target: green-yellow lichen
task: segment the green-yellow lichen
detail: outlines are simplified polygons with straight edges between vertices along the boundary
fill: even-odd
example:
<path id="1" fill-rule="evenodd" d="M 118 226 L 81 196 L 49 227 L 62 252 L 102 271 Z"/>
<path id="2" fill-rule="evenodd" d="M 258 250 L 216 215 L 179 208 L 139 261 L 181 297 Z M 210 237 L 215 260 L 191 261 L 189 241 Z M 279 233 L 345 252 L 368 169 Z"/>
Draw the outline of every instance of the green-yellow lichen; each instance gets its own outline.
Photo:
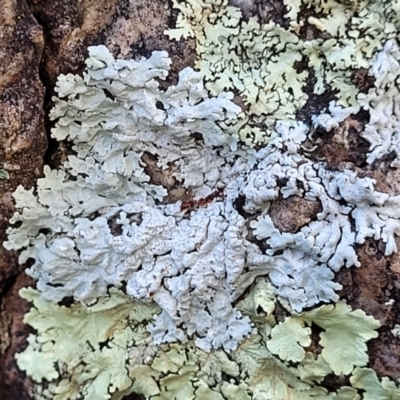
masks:
<path id="1" fill-rule="evenodd" d="M 166 31 L 171 39 L 194 37 L 196 41 L 197 62 L 196 67 L 203 73 L 207 82 L 206 86 L 214 96 L 224 90 L 236 90 L 243 99 L 246 107 L 240 121 L 235 125 L 226 128 L 232 132 L 238 132 L 242 141 L 251 146 L 269 141 L 276 121 L 295 119 L 297 111 L 306 104 L 308 97 L 304 90 L 307 80 L 311 79 L 314 94 L 322 94 L 330 87 L 335 93 L 338 105 L 358 107 L 357 98 L 358 90 L 351 81 L 352 69 L 368 68 L 373 55 L 381 49 L 385 41 L 396 34 L 396 28 L 399 20 L 397 3 L 365 0 L 349 5 L 345 2 L 312 0 L 286 2 L 289 28 L 287 29 L 272 21 L 261 23 L 255 16 L 244 22 L 240 9 L 227 5 L 227 0 L 187 0 L 182 2 L 174 0 L 173 4 L 180 12 L 175 29 Z M 301 29 L 306 24 L 312 25 L 317 32 L 310 37 L 302 33 Z M 306 21 L 301 20 L 300 8 L 308 10 L 311 15 Z"/>
<path id="2" fill-rule="evenodd" d="M 31 335 L 27 349 L 17 356 L 18 365 L 37 382 L 48 381 L 47 387 L 36 386 L 37 398 L 58 400 L 77 399 L 91 400 L 110 399 L 117 400 L 130 393 L 140 393 L 151 399 L 179 400 L 196 399 L 234 400 L 267 399 L 281 400 L 296 399 L 304 400 L 313 399 L 356 399 L 356 387 L 386 393 L 395 384 L 383 380 L 382 389 L 374 388 L 370 370 L 357 368 L 356 375 L 351 375 L 355 365 L 361 367 L 366 365 L 365 343 L 377 335 L 375 330 L 380 323 L 359 310 L 353 311 L 345 303 L 323 306 L 307 312 L 290 316 L 278 324 L 269 317 L 276 301 L 266 289 L 270 284 L 265 280 L 260 280 L 242 302 L 242 311 L 251 304 L 256 306 L 250 313 L 258 329 L 229 356 L 222 349 L 208 353 L 197 348 L 192 341 L 184 345 L 175 343 L 158 347 L 152 346 L 150 335 L 144 327 L 157 311 L 156 307 L 135 301 L 118 290 L 111 290 L 109 297 L 101 299 L 94 305 L 88 307 L 75 302 L 70 308 L 42 300 L 39 293 L 32 289 L 22 289 L 21 296 L 35 304 L 24 320 L 38 331 L 36 336 Z M 350 375 L 355 388 L 343 387 L 337 393 L 328 393 L 318 382 L 331 373 Z M 322 330 L 319 335 L 323 353 L 316 358 L 307 350 L 311 344 L 312 324 L 318 325 Z"/>

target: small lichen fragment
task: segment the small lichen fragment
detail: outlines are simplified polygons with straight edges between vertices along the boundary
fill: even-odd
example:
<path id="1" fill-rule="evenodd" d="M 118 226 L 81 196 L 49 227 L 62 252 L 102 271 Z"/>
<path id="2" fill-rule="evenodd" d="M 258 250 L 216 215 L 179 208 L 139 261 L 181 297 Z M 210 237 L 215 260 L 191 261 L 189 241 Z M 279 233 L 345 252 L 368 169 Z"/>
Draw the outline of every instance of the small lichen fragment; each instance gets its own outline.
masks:
<path id="1" fill-rule="evenodd" d="M 9 179 L 10 177 L 9 172 L 5 170 L 0 168 L 0 180 Z"/>

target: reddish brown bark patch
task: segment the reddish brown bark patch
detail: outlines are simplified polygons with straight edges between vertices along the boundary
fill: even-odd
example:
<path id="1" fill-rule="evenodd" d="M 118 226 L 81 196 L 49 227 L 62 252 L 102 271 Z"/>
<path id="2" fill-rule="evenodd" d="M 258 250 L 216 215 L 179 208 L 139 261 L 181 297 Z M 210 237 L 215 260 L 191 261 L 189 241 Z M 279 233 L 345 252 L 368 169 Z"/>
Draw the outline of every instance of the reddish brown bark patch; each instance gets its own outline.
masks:
<path id="1" fill-rule="evenodd" d="M 83 62 L 87 55 L 87 45 L 96 44 L 100 34 L 112 21 L 117 8 L 118 0 L 55 0 L 51 1 L 43 0 L 30 0 L 29 3 L 31 11 L 42 27 L 45 35 L 45 45 L 41 71 L 47 87 L 52 88 L 58 75 L 62 73 L 78 72 L 83 69 Z"/>
<path id="2" fill-rule="evenodd" d="M 313 220 L 317 219 L 316 215 L 322 211 L 321 202 L 317 201 L 308 200 L 298 196 L 291 196 L 287 198 L 281 197 L 271 203 L 268 213 L 272 220 L 276 228 L 283 232 L 297 233 L 303 226 L 308 224 Z"/>
<path id="3" fill-rule="evenodd" d="M 368 69 L 364 68 L 360 68 L 352 71 L 351 76 L 351 82 L 357 87 L 360 92 L 364 93 L 368 93 L 370 89 L 374 88 L 375 80 L 375 79 L 370 73 Z"/>
<path id="4" fill-rule="evenodd" d="M 173 174 L 178 169 L 173 165 L 166 169 L 158 168 L 157 161 L 157 157 L 149 153 L 145 152 L 142 157 L 145 173 L 151 177 L 149 183 L 162 186 L 167 189 L 168 193 L 163 200 L 162 204 L 174 203 L 179 200 L 186 201 L 190 200 L 192 197 L 192 192 L 189 188 L 185 188 L 182 183 L 177 180 Z"/>
<path id="5" fill-rule="evenodd" d="M 366 162 L 369 144 L 366 140 L 362 138 L 361 133 L 364 127 L 364 123 L 360 121 L 359 116 L 350 116 L 345 120 L 339 124 L 338 128 L 335 128 L 330 131 L 326 131 L 322 129 L 318 129 L 313 133 L 311 146 L 317 146 L 310 155 L 313 160 L 326 162 L 328 169 L 341 170 L 347 167 L 349 163 L 354 167 L 362 168 L 366 166 Z"/>

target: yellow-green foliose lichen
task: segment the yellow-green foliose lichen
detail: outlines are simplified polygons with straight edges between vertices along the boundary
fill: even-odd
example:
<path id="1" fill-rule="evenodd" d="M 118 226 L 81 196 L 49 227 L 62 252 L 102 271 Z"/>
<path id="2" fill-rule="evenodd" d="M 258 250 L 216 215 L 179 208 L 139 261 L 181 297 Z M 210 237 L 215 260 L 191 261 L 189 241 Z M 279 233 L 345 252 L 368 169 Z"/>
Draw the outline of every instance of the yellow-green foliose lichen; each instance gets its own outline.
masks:
<path id="1" fill-rule="evenodd" d="M 244 100 L 246 108 L 241 119 L 233 125 L 229 124 L 229 130 L 239 132 L 240 138 L 248 145 L 267 143 L 270 139 L 276 120 L 295 119 L 297 111 L 307 103 L 308 95 L 304 90 L 309 77 L 312 83 L 312 93 L 321 94 L 330 89 L 334 91 L 339 106 L 358 106 L 357 100 L 358 90 L 351 81 L 352 69 L 368 68 L 376 52 L 381 50 L 386 40 L 396 36 L 399 20 L 397 2 L 363 0 L 355 2 L 324 1 L 320 0 L 286 1 L 288 27 L 283 27 L 273 21 L 262 23 L 256 16 L 244 21 L 240 9 L 228 5 L 228 0 L 195 0 L 179 1 L 173 0 L 174 7 L 180 11 L 176 28 L 166 31 L 171 39 L 194 37 L 196 41 L 197 62 L 196 67 L 203 73 L 207 83 L 206 87 L 215 95 L 224 90 L 236 90 Z M 304 25 L 313 25 L 315 33 L 310 36 L 303 32 Z M 305 20 L 301 19 L 300 9 L 306 10 L 309 17 Z"/>
<path id="2" fill-rule="evenodd" d="M 374 387 L 368 380 L 371 373 L 365 367 L 367 360 L 365 342 L 377 335 L 378 322 L 359 310 L 353 311 L 344 303 L 319 307 L 309 312 L 290 316 L 279 324 L 269 317 L 276 299 L 268 295 L 269 282 L 260 280 L 238 306 L 255 321 L 257 328 L 229 357 L 222 349 L 207 353 L 197 348 L 194 343 L 154 346 L 145 326 L 158 310 L 154 305 L 141 303 L 117 290 L 111 290 L 109 295 L 90 307 L 76 303 L 69 307 L 61 306 L 41 299 L 39 293 L 32 289 L 22 289 L 21 296 L 34 304 L 24 320 L 37 330 L 36 336 L 30 335 L 28 348 L 17 356 L 18 365 L 36 381 L 36 398 L 61 400 L 74 399 L 120 399 L 130 393 L 139 393 L 153 399 L 238 399 L 270 398 L 275 400 L 298 399 L 357 399 L 357 386 L 384 392 L 393 383 L 384 381 L 383 387 Z M 350 375 L 355 387 L 343 387 L 337 392 L 330 393 L 317 383 L 330 373 Z M 311 341 L 311 324 L 317 324 L 321 330 L 319 337 L 322 353 L 317 358 L 308 351 Z M 356 373 L 353 377 L 354 365 Z"/>

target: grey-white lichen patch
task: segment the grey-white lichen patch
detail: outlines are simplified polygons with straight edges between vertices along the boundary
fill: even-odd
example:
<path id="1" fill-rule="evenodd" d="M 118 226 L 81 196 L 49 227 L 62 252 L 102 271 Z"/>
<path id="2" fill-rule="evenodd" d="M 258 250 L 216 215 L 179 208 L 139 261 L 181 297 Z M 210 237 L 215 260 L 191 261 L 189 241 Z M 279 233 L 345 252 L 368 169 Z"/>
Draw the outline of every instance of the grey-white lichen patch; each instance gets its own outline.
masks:
<path id="1" fill-rule="evenodd" d="M 399 87 L 400 65 L 400 51 L 398 43 L 395 39 L 390 39 L 385 45 L 383 49 L 377 56 L 372 66 L 371 71 L 375 79 L 375 88 L 370 90 L 368 94 L 359 96 L 360 102 L 363 106 L 370 114 L 370 118 L 369 122 L 366 126 L 362 136 L 370 142 L 370 151 L 367 161 L 371 163 L 392 151 L 396 153 L 396 158 L 392 165 L 396 167 L 400 166 L 399 154 L 400 150 L 400 138 L 399 134 L 400 126 L 400 92 Z"/>
<path id="2" fill-rule="evenodd" d="M 161 92 L 155 78 L 165 78 L 170 61 L 165 53 L 155 52 L 149 60 L 135 61 L 114 60 L 104 45 L 91 48 L 84 77 L 68 75 L 60 78 L 57 88 L 59 94 L 52 117 L 57 119 L 54 137 L 73 141 L 75 153 L 58 171 L 45 168 L 45 177 L 38 181 L 36 195 L 19 187 L 15 196 L 20 213 L 16 213 L 11 222 L 21 222 L 20 228 L 9 228 L 8 249 L 23 249 L 19 261 L 36 260 L 28 272 L 35 279 L 44 299 L 58 302 L 68 295 L 88 304 L 105 295 L 109 286 L 122 287 L 125 283 L 127 293 L 136 299 L 156 301 L 162 312 L 148 328 L 156 343 L 184 341 L 193 336 L 197 346 L 208 351 L 221 347 L 228 351 L 234 350 L 252 328 L 250 320 L 235 309 L 233 304 L 258 276 L 269 276 L 279 295 L 288 300 L 293 310 L 299 312 L 318 303 L 339 300 L 336 291 L 342 287 L 333 281 L 335 272 L 343 266 L 360 266 L 353 246 L 369 237 L 386 241 L 386 255 L 396 250 L 394 236 L 400 233 L 399 197 L 375 191 L 373 179 L 359 177 L 352 171 L 329 171 L 323 163 L 314 163 L 299 152 L 311 128 L 302 122 L 278 121 L 275 126 L 275 139 L 259 151 L 238 145 L 237 139 L 224 132 L 217 122 L 234 120 L 240 109 L 231 102 L 230 93 L 209 99 L 198 74 L 189 69 L 182 71 L 177 86 Z M 294 195 L 320 202 L 322 210 L 317 218 L 293 234 L 280 232 L 267 214 L 270 203 L 280 196 L 286 198 Z M 145 151 L 155 155 L 160 169 L 174 163 L 176 178 L 195 193 L 194 210 L 182 202 L 166 205 L 155 204 L 167 194 L 165 188 L 151 184 L 142 166 L 141 157 Z M 234 208 L 238 196 L 245 196 L 243 209 L 250 214 L 262 213 L 251 225 L 257 238 L 266 241 L 268 248 L 265 254 L 247 239 L 248 228 L 245 218 Z M 331 103 L 328 115 L 334 121 L 340 122 L 352 111 Z M 204 139 L 201 143 L 194 140 L 192 133 L 200 133 Z M 112 230 L 113 220 L 119 227 L 119 233 Z"/>
<path id="3" fill-rule="evenodd" d="M 233 310 L 229 300 L 244 268 L 247 252 L 261 252 L 245 240 L 245 220 L 231 207 L 226 208 L 222 201 L 192 213 L 189 219 L 185 217 L 180 204 L 156 207 L 154 202 L 166 195 L 166 189 L 150 184 L 139 159 L 145 150 L 157 156 L 160 167 L 175 162 L 177 178 L 196 193 L 208 195 L 219 179 L 220 165 L 226 163 L 212 147 L 236 150 L 236 140 L 222 131 L 216 121 L 233 119 L 240 109 L 230 101 L 231 94 L 222 94 L 215 98 L 208 98 L 199 75 L 188 68 L 181 72 L 178 85 L 162 92 L 154 78 L 165 78 L 170 62 L 165 52 L 155 52 L 149 60 L 135 61 L 115 61 L 104 46 L 89 48 L 90 57 L 86 62 L 88 69 L 83 78 L 70 75 L 61 77 L 56 90 L 59 94 L 51 116 L 58 119 L 53 137 L 73 140 L 76 156 L 71 156 L 60 171 L 45 169 L 45 177 L 38 181 L 37 197 L 20 187 L 16 193 L 17 206 L 24 211 L 15 215 L 11 222 L 22 221 L 21 228 L 9 230 L 8 249 L 27 248 L 21 253 L 20 262 L 33 258 L 36 262 L 28 272 L 37 280 L 44 299 L 58 301 L 69 295 L 82 302 L 91 302 L 106 294 L 108 285 L 119 287 L 126 281 L 127 292 L 137 299 L 154 299 L 164 310 L 150 329 L 156 342 L 185 341 L 187 335 L 197 334 L 204 348 L 224 346 L 227 350 L 234 349 L 238 343 L 251 329 L 250 321 Z M 111 233 L 110 220 L 116 217 L 122 231 L 121 236 Z M 205 145 L 198 145 L 192 137 L 192 133 L 201 133 Z"/>
<path id="4" fill-rule="evenodd" d="M 21 227 L 9 231 L 8 249 L 23 249 L 20 258 L 21 263 L 32 257 L 35 262 L 28 272 L 38 280 L 37 286 L 45 300 L 59 301 L 68 295 L 87 304 L 107 294 L 107 286 L 121 287 L 125 281 L 127 292 L 135 298 L 156 301 L 164 310 L 149 329 L 157 343 L 179 340 L 185 343 L 187 335 L 198 335 L 197 344 L 206 350 L 221 346 L 230 351 L 251 331 L 251 321 L 232 308 L 231 299 L 243 270 L 253 264 L 246 259 L 262 258 L 260 249 L 245 240 L 246 232 L 245 221 L 229 203 L 215 202 L 208 207 L 186 212 L 180 203 L 157 207 L 154 203 L 166 194 L 165 188 L 150 184 L 141 164 L 141 156 L 145 150 L 157 156 L 160 167 L 175 162 L 177 178 L 198 196 L 210 194 L 229 174 L 220 170 L 227 162 L 214 147 L 218 146 L 223 152 L 236 151 L 236 140 L 222 131 L 215 121 L 232 119 L 238 112 L 238 107 L 231 102 L 229 93 L 208 99 L 198 74 L 189 69 L 182 72 L 177 86 L 161 92 L 154 78 L 164 78 L 170 61 L 164 52 L 154 53 L 148 61 L 115 61 L 104 46 L 89 48 L 88 70 L 84 76 L 62 76 L 58 82 L 56 104 L 51 116 L 58 119 L 53 137 L 73 140 L 76 156 L 70 156 L 60 171 L 45 169 L 45 177 L 38 181 L 37 196 L 19 187 L 15 195 L 17 206 L 23 212 L 15 214 L 11 223 L 22 222 Z M 121 228 L 121 234 L 112 233 L 110 225 L 113 218 Z M 201 133 L 205 144 L 199 145 L 192 137 L 192 133 Z"/>
<path id="5" fill-rule="evenodd" d="M 391 254 L 397 250 L 394 238 L 399 233 L 400 223 L 396 205 L 400 203 L 400 197 L 379 192 L 374 190 L 374 181 L 369 178 L 359 178 L 352 170 L 329 171 L 323 163 L 316 163 L 299 154 L 300 145 L 305 139 L 308 128 L 303 124 L 287 124 L 279 123 L 276 128 L 279 136 L 260 152 L 262 159 L 247 175 L 242 191 L 246 198 L 243 208 L 249 213 L 262 212 L 262 216 L 252 221 L 251 225 L 257 238 L 266 241 L 269 248 L 266 253 L 274 257 L 274 267 L 269 276 L 271 280 L 278 289 L 278 293 L 289 300 L 292 307 L 298 312 L 321 301 L 338 300 L 335 290 L 341 287 L 332 281 L 334 276 L 333 272 L 338 270 L 343 266 L 360 266 L 354 247 L 355 243 L 363 243 L 368 236 L 383 240 L 386 244 L 386 254 Z M 284 197 L 296 195 L 311 200 L 320 202 L 322 210 L 317 216 L 317 220 L 311 222 L 295 233 L 280 232 L 267 214 L 269 206 L 280 195 Z"/>

